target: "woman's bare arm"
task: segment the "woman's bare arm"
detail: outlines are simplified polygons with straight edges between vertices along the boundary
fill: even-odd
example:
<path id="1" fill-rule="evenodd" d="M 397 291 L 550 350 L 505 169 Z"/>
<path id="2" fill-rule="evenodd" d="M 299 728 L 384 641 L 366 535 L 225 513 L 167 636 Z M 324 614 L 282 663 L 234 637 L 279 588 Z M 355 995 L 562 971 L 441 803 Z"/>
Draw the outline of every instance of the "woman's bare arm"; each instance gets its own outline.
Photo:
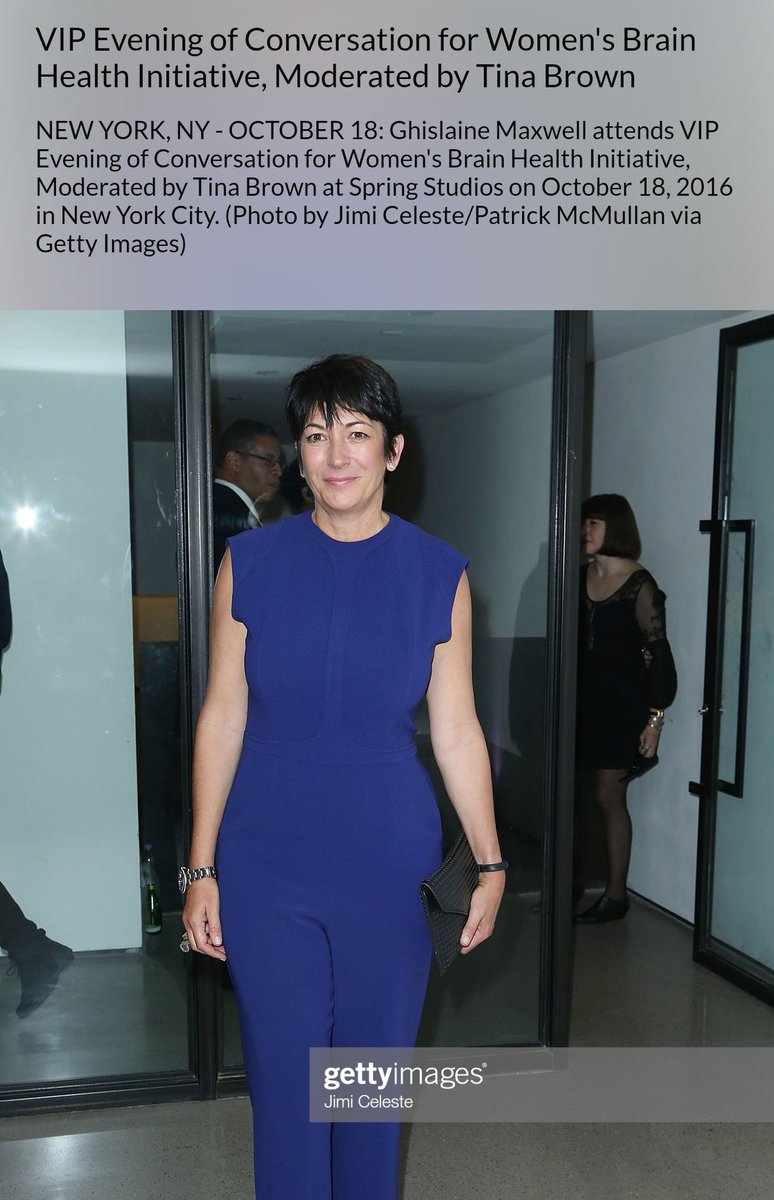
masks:
<path id="1" fill-rule="evenodd" d="M 189 866 L 196 867 L 213 865 L 218 832 L 240 755 L 247 711 L 247 686 L 244 670 L 245 627 L 231 616 L 232 574 L 230 554 L 227 550 L 220 568 L 214 590 L 210 632 L 210 665 L 206 695 L 197 724 L 193 761 L 193 828 Z M 219 920 L 218 888 L 214 880 L 206 878 L 189 885 L 183 916 L 191 947 L 214 957 L 225 958 Z"/>
<path id="2" fill-rule="evenodd" d="M 471 600 L 467 575 L 462 573 L 452 611 L 452 632 L 450 640 L 436 647 L 427 695 L 432 747 L 449 797 L 459 817 L 476 860 L 481 863 L 499 862 L 502 858 L 495 826 L 490 766 L 485 741 L 475 710 L 471 671 Z M 474 894 L 469 917 L 461 939 L 464 948 L 470 950 L 491 934 L 505 883 L 504 871 L 483 874 Z"/>

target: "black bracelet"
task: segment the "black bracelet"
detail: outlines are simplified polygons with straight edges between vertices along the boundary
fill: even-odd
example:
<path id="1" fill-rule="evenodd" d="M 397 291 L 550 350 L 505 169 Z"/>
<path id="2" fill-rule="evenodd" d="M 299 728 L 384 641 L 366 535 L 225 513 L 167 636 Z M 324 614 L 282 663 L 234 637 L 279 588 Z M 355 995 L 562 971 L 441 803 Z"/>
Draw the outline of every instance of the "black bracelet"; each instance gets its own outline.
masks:
<path id="1" fill-rule="evenodd" d="M 508 870 L 509 864 L 507 861 L 504 860 L 499 862 L 483 864 L 478 864 L 478 872 L 491 872 L 503 870 Z"/>

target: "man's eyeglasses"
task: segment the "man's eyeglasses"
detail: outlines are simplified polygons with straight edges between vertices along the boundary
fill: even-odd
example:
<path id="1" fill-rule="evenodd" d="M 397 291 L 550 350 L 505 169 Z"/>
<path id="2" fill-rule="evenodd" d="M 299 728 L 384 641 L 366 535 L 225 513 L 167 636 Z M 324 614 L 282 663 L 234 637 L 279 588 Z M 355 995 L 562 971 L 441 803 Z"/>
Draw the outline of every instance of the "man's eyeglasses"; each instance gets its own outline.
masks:
<path id="1" fill-rule="evenodd" d="M 270 456 L 255 452 L 239 451 L 239 453 L 245 456 L 254 457 L 265 463 L 271 468 L 275 468 L 283 469 L 283 463 L 281 459 L 274 456 Z"/>

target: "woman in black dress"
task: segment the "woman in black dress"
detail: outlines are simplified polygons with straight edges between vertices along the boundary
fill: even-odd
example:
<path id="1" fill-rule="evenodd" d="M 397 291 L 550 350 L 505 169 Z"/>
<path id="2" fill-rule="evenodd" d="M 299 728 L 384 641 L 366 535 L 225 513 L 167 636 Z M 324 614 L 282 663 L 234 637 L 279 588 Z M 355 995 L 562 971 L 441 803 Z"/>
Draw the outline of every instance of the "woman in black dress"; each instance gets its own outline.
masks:
<path id="1" fill-rule="evenodd" d="M 629 780 L 648 766 L 657 754 L 665 707 L 672 703 L 676 690 L 676 673 L 666 633 L 665 596 L 648 571 L 639 564 L 640 540 L 634 513 L 624 496 L 613 494 L 591 496 L 582 506 L 582 549 L 592 560 L 581 571 L 578 739 L 578 760 L 581 770 L 592 775 L 594 797 L 604 820 L 608 862 L 608 878 L 604 894 L 575 920 L 581 923 L 600 923 L 623 918 L 629 907 L 626 891 L 632 833 L 626 798 Z"/>

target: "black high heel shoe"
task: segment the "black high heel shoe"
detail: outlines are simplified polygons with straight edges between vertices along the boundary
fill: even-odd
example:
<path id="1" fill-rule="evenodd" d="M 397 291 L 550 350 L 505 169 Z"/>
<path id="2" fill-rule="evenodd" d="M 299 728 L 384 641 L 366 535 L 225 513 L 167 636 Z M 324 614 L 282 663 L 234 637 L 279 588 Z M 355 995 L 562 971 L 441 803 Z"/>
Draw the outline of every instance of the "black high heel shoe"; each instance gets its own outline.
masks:
<path id="1" fill-rule="evenodd" d="M 574 919 L 574 923 L 585 924 L 595 924 L 624 919 L 629 909 L 629 900 L 617 900 L 603 894 L 598 900 L 582 913 L 578 914 Z"/>

